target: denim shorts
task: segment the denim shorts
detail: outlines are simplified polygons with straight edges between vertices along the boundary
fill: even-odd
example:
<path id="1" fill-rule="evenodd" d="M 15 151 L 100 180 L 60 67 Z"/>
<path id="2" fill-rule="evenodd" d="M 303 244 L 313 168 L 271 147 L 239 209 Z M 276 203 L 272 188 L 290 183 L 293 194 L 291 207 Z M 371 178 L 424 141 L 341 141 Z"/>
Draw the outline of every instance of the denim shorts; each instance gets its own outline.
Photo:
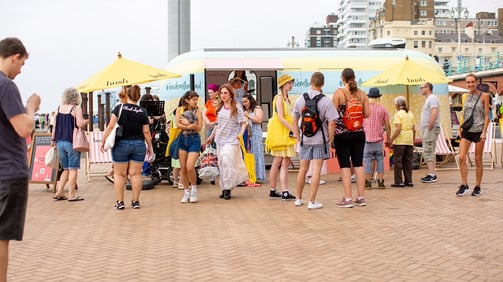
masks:
<path id="1" fill-rule="evenodd" d="M 140 140 L 120 139 L 115 145 L 112 150 L 112 158 L 115 163 L 127 163 L 130 161 L 142 163 L 144 162 L 147 150 L 146 145 L 144 140 Z"/>
<path id="2" fill-rule="evenodd" d="M 70 169 L 80 169 L 80 164 L 81 152 L 76 152 L 78 151 L 73 150 L 73 144 L 67 141 L 58 141 L 56 144 L 59 160 L 60 158 L 61 165 L 65 170 Z"/>
<path id="3" fill-rule="evenodd" d="M 376 170 L 379 174 L 384 172 L 384 156 L 383 141 L 379 142 L 366 142 L 365 144 L 363 158 L 365 170 L 366 175 L 372 173 L 372 162 L 375 158 L 376 162 Z"/>
<path id="4" fill-rule="evenodd" d="M 22 179 L 12 180 L 4 180 L 0 181 L 0 240 L 22 240 L 24 231 L 25 220 L 28 194 L 28 180 L 25 178 Z"/>
<path id="5" fill-rule="evenodd" d="M 179 149 L 190 153 L 191 152 L 195 152 L 199 153 L 201 149 L 201 139 L 199 134 L 197 133 L 194 133 L 190 134 L 180 134 L 180 142 Z"/>

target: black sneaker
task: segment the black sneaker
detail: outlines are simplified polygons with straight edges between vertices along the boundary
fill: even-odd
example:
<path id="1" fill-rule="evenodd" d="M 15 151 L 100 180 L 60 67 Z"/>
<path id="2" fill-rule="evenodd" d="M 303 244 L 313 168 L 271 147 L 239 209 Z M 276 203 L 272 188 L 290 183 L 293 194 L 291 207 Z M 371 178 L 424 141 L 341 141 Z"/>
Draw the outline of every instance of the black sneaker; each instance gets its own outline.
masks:
<path id="1" fill-rule="evenodd" d="M 140 207 L 140 202 L 138 201 L 132 201 L 131 205 L 133 209 L 139 209 Z"/>
<path id="2" fill-rule="evenodd" d="M 281 199 L 282 197 L 283 196 L 276 191 L 278 190 L 270 190 L 269 198 L 272 199 Z"/>
<path id="3" fill-rule="evenodd" d="M 438 179 L 436 175 L 432 175 L 434 176 L 428 174 L 428 175 L 420 180 L 424 183 L 432 183 L 437 182 Z"/>
<path id="4" fill-rule="evenodd" d="M 466 185 L 461 185 L 457 188 L 459 188 L 457 192 L 456 191 L 456 196 L 463 196 L 467 194 L 469 190 L 469 187 Z"/>
<path id="5" fill-rule="evenodd" d="M 126 209 L 125 208 L 125 206 L 123 201 L 116 201 L 116 204 L 114 205 L 115 209 L 120 210 Z"/>
<path id="6" fill-rule="evenodd" d="M 474 196 L 480 196 L 481 194 L 481 190 L 479 186 L 475 186 L 473 191 L 471 195 Z"/>
<path id="7" fill-rule="evenodd" d="M 226 201 L 227 200 L 231 199 L 231 190 L 223 190 L 223 197 Z"/>
<path id="8" fill-rule="evenodd" d="M 401 188 L 405 187 L 405 184 L 404 183 L 394 183 L 389 186 L 397 188 Z"/>
<path id="9" fill-rule="evenodd" d="M 295 196 L 290 194 L 289 191 L 283 191 L 282 194 L 281 199 L 284 200 L 295 200 L 296 198 Z"/>

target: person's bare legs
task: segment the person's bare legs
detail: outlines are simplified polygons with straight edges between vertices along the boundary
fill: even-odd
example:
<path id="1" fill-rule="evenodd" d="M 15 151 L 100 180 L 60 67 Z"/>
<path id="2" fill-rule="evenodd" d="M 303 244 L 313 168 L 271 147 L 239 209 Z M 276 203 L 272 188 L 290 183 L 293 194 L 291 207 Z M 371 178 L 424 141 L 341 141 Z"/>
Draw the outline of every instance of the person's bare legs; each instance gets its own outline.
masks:
<path id="1" fill-rule="evenodd" d="M 69 194 L 68 199 L 74 199 L 75 197 L 76 181 L 77 183 L 78 170 L 76 169 L 69 169 L 68 172 L 68 178 Z"/>
<path id="2" fill-rule="evenodd" d="M 466 160 L 467 162 L 467 156 L 468 150 L 472 142 L 466 139 L 462 138 L 460 141 L 459 148 L 459 164 L 461 180 L 461 184 L 463 185 L 467 185 L 467 176 L 468 170 Z"/>
<path id="3" fill-rule="evenodd" d="M 8 257 L 8 254 L 9 240 L 0 240 L 0 282 L 6 282 L 7 280 Z"/>
<path id="4" fill-rule="evenodd" d="M 128 175 L 130 176 L 132 191 L 133 194 L 132 201 L 139 201 L 139 197 L 142 190 L 142 177 L 141 175 L 143 163 L 141 162 L 136 162 L 130 161 L 129 164 L 128 171 Z M 121 189 L 123 195 L 124 195 L 124 191 L 125 190 Z"/>
<path id="5" fill-rule="evenodd" d="M 306 178 L 306 176 L 310 166 L 310 161 L 308 160 L 300 160 L 300 165 L 298 174 L 296 180 L 296 199 L 302 200 L 302 196 Z"/>
<path id="6" fill-rule="evenodd" d="M 352 183 L 351 182 L 352 168 L 346 167 L 348 168 L 341 168 L 341 174 L 343 187 L 344 191 L 344 195 L 346 199 L 352 199 L 352 191 L 351 187 Z"/>
<path id="7" fill-rule="evenodd" d="M 115 163 L 114 166 L 114 187 L 116 195 L 116 197 L 118 201 L 124 201 L 124 187 L 126 182 L 128 163 Z"/>
<path id="8" fill-rule="evenodd" d="M 62 173 L 58 184 L 58 188 L 56 192 L 55 196 L 59 197 L 63 197 L 64 195 L 64 188 L 66 184 L 68 181 L 69 175 L 69 171 L 65 169 Z"/>
<path id="9" fill-rule="evenodd" d="M 475 186 L 476 186 L 480 187 L 482 178 L 483 176 L 483 155 L 484 143 L 486 142 L 481 141 L 475 144 L 475 155 L 476 175 L 476 179 Z"/>
<path id="10" fill-rule="evenodd" d="M 364 193 L 365 177 L 365 170 L 363 166 L 359 166 L 361 167 L 354 167 L 354 172 L 356 176 L 357 192 L 358 197 L 364 197 Z"/>
<path id="11" fill-rule="evenodd" d="M 316 196 L 319 188 L 320 182 L 321 169 L 323 164 L 323 160 L 321 159 L 314 159 L 316 160 L 311 160 L 312 170 L 311 182 L 310 187 L 311 188 L 310 195 L 310 202 L 314 204 L 316 200 Z"/>
<path id="12" fill-rule="evenodd" d="M 273 190 L 277 188 L 277 179 L 280 168 L 281 167 L 283 158 L 275 156 L 273 159 L 270 170 L 269 177 L 269 181 L 270 189 Z"/>
<path id="13" fill-rule="evenodd" d="M 288 170 L 290 163 L 290 158 L 288 157 L 284 157 L 282 160 L 280 170 L 280 182 L 282 190 L 283 191 L 288 191 Z"/>

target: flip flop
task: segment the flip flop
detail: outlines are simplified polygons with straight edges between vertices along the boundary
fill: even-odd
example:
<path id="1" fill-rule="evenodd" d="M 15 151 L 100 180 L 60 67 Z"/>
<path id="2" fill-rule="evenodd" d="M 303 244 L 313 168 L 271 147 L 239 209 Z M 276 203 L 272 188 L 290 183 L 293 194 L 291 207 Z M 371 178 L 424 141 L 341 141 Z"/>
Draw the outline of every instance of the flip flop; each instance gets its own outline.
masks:
<path id="1" fill-rule="evenodd" d="M 62 200 L 66 200 L 68 199 L 64 196 L 55 196 L 54 195 L 53 200 L 58 201 Z"/>
<path id="2" fill-rule="evenodd" d="M 71 199 L 68 199 L 69 202 L 80 201 L 84 200 L 84 198 L 82 198 L 79 196 L 76 197 Z"/>

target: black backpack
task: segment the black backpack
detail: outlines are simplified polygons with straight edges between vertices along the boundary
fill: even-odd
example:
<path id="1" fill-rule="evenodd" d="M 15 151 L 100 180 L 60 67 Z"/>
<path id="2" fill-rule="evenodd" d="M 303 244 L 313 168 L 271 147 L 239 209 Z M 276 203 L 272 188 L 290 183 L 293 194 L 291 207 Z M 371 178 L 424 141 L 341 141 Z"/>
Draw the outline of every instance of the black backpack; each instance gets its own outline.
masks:
<path id="1" fill-rule="evenodd" d="M 322 131 L 323 140 L 326 144 L 326 140 L 323 131 L 323 123 L 319 116 L 317 105 L 319 100 L 325 96 L 325 95 L 321 93 L 317 95 L 312 99 L 310 99 L 308 94 L 304 92 L 303 96 L 305 101 L 305 105 L 301 111 L 301 130 L 302 132 L 301 145 L 303 145 L 303 136 L 311 137 L 315 135 L 319 129 Z"/>

